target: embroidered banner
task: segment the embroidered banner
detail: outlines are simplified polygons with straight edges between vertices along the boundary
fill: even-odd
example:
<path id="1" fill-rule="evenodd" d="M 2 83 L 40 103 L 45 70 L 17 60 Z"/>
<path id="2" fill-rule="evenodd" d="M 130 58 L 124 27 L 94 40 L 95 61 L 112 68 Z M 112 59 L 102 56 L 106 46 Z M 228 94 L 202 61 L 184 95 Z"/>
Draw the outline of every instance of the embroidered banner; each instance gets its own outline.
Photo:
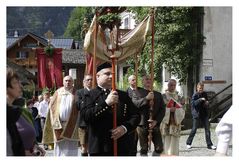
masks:
<path id="1" fill-rule="evenodd" d="M 54 86 L 57 88 L 61 87 L 63 85 L 62 70 L 62 49 L 58 48 L 54 49 L 52 57 L 47 56 L 43 48 L 37 48 L 36 50 L 38 69 L 38 84 L 39 88 L 46 88 L 44 87 L 53 88 Z"/>
<path id="2" fill-rule="evenodd" d="M 122 62 L 126 60 L 127 58 L 136 54 L 139 54 L 142 50 L 146 41 L 147 35 L 148 37 L 151 33 L 151 21 L 150 16 L 147 16 L 146 18 L 133 29 L 131 30 L 120 38 L 119 37 L 119 42 L 120 54 L 115 54 L 118 58 L 117 57 L 117 62 Z M 108 58 L 112 55 L 110 51 L 107 51 L 107 48 L 105 44 L 106 40 L 109 40 L 109 35 L 105 36 L 103 29 L 102 29 L 99 24 L 99 29 L 97 35 L 97 41 L 96 50 L 97 52 L 96 57 L 101 60 L 111 62 L 110 58 Z M 94 52 L 94 28 L 96 21 L 96 17 L 94 17 L 87 33 L 84 40 L 84 50 L 89 54 L 93 54 Z"/>

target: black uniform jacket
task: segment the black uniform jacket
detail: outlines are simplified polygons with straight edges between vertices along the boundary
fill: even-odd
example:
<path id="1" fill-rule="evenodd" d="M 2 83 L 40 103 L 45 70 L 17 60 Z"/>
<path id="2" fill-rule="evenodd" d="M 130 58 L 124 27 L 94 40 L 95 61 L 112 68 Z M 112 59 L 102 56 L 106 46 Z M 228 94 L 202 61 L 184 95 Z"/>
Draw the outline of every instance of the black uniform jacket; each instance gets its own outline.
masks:
<path id="1" fill-rule="evenodd" d="M 77 91 L 78 101 L 77 107 L 80 112 L 79 123 L 79 127 L 87 127 L 86 123 L 84 119 L 84 116 L 83 118 L 81 112 L 82 108 L 84 108 L 86 104 L 86 100 L 87 96 L 91 95 L 89 94 L 89 90 L 85 89 L 87 88 L 83 88 L 81 89 L 80 89 Z"/>
<path id="2" fill-rule="evenodd" d="M 113 155 L 113 140 L 111 137 L 111 131 L 113 128 L 113 115 L 112 108 L 106 104 L 105 100 L 108 95 L 102 88 L 98 87 L 90 91 L 90 96 L 86 99 L 87 103 L 85 107 L 80 111 L 85 120 L 88 126 L 89 130 L 89 138 L 88 136 L 89 144 L 89 154 L 109 155 Z M 127 93 L 119 90 L 117 90 L 119 97 L 119 102 L 117 105 L 117 127 L 122 125 L 126 127 L 127 133 L 125 134 L 117 140 L 118 148 L 118 156 L 125 156 L 129 155 L 129 149 L 131 149 L 129 141 L 132 141 L 129 135 L 137 126 L 140 120 L 140 117 L 137 111 L 137 109 L 132 102 Z"/>
<path id="3" fill-rule="evenodd" d="M 135 105 L 136 105 L 140 112 L 141 116 L 140 126 L 148 127 L 149 113 L 149 109 L 150 107 L 149 102 L 146 98 L 149 92 L 148 90 L 138 87 L 138 89 L 134 91 L 133 90 L 132 100 Z M 154 93 L 154 102 L 152 114 L 152 119 L 157 121 L 157 126 L 159 126 L 165 114 L 165 105 L 161 93 L 157 92 L 158 91 L 153 91 Z"/>

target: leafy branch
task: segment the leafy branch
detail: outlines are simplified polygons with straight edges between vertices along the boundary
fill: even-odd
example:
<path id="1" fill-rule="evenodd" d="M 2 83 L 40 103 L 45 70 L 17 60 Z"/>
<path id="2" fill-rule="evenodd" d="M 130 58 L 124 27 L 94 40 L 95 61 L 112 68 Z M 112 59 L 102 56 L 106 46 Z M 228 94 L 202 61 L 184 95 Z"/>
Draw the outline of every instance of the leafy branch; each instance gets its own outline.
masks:
<path id="1" fill-rule="evenodd" d="M 54 48 L 51 46 L 46 46 L 44 49 L 45 54 L 49 57 L 53 57 L 54 52 Z"/>
<path id="2" fill-rule="evenodd" d="M 120 16 L 116 13 L 108 13 L 100 16 L 99 15 L 98 22 L 101 26 L 103 29 L 108 27 L 108 28 L 112 30 L 115 25 L 118 26 L 121 24 L 121 20 Z"/>

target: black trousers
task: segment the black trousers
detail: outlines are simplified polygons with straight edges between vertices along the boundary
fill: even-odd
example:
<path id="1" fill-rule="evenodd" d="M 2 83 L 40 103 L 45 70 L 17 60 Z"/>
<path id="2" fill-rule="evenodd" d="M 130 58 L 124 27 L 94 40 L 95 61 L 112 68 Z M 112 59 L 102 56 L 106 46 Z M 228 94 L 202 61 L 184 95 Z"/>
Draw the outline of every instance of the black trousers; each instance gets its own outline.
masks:
<path id="1" fill-rule="evenodd" d="M 208 116 L 204 116 L 206 117 L 193 118 L 193 124 L 192 129 L 188 138 L 186 142 L 187 145 L 191 145 L 194 137 L 196 133 L 200 120 L 201 121 L 204 127 L 205 131 L 205 135 L 207 146 L 209 146 L 213 145 L 212 140 L 211 142 L 210 130 Z"/>
<path id="2" fill-rule="evenodd" d="M 130 138 L 128 139 L 132 140 L 128 142 L 130 145 L 130 151 L 129 156 L 136 156 L 137 154 L 137 149 L 138 135 L 136 130 L 133 131 L 133 132 L 129 134 L 129 136 Z"/>

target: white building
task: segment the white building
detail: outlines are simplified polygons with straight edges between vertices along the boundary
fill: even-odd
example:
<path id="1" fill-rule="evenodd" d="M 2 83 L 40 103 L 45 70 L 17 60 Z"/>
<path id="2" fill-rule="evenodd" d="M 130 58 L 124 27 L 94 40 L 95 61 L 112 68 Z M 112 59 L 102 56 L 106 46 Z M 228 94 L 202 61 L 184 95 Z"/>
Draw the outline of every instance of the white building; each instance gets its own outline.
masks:
<path id="1" fill-rule="evenodd" d="M 205 85 L 205 89 L 210 91 L 217 92 L 229 85 L 232 84 L 232 7 L 205 7 L 204 10 L 205 14 L 204 17 L 203 30 L 203 34 L 206 38 L 206 44 L 203 49 L 203 55 L 200 64 L 199 79 L 203 81 L 208 80 Z"/>
<path id="2" fill-rule="evenodd" d="M 204 7 L 204 14 L 202 18 L 201 25 L 201 31 L 205 39 L 205 45 L 203 46 L 201 59 L 198 64 L 196 69 L 193 74 L 192 82 L 182 86 L 178 85 L 177 90 L 178 92 L 186 97 L 190 98 L 191 94 L 193 94 L 192 90 L 188 89 L 188 86 L 193 84 L 193 88 L 196 88 L 196 84 L 200 81 L 203 81 L 205 84 L 205 90 L 211 92 L 217 93 L 232 83 L 232 7 Z M 133 29 L 136 25 L 134 18 L 135 14 L 124 12 L 120 14 L 122 19 L 121 29 Z M 168 72 L 164 68 L 162 72 L 163 81 L 162 86 L 162 94 L 167 87 L 168 79 L 172 78 L 177 79 Z M 118 66 L 118 79 L 120 84 L 123 84 L 124 68 L 128 66 L 124 63 L 119 65 Z M 221 94 L 227 95 L 233 93 L 231 88 Z"/>
<path id="3" fill-rule="evenodd" d="M 120 29 L 129 30 L 134 29 L 136 25 L 136 23 L 134 17 L 136 15 L 130 12 L 123 12 L 120 14 L 121 18 L 121 24 Z M 118 72 L 117 70 L 118 75 L 116 76 L 118 76 L 119 86 L 121 88 L 123 88 L 123 81 L 124 73 L 124 69 L 127 69 L 128 65 L 124 62 L 125 63 L 118 64 Z"/>
<path id="4" fill-rule="evenodd" d="M 121 13 L 120 14 L 121 19 L 122 21 L 121 20 L 122 25 L 121 23 L 120 29 L 134 29 L 136 24 L 135 21 L 134 16 L 136 15 L 130 12 L 123 12 Z"/>
<path id="5" fill-rule="evenodd" d="M 220 91 L 232 83 L 232 7 L 204 7 L 204 14 L 202 24 L 202 33 L 205 38 L 205 44 L 203 47 L 203 52 L 201 58 L 199 62 L 198 71 L 194 71 L 193 81 L 194 83 L 194 88 L 196 88 L 197 82 L 201 81 L 205 83 L 205 90 L 210 92 L 214 92 L 216 93 Z M 164 68 L 162 74 L 163 72 L 163 86 L 162 90 L 164 91 L 167 87 L 167 82 L 169 78 L 176 78 L 170 75 Z M 182 86 L 178 86 L 178 91 L 186 96 L 191 93 L 187 93 L 187 85 Z M 232 90 L 228 89 L 224 94 L 230 94 Z"/>

